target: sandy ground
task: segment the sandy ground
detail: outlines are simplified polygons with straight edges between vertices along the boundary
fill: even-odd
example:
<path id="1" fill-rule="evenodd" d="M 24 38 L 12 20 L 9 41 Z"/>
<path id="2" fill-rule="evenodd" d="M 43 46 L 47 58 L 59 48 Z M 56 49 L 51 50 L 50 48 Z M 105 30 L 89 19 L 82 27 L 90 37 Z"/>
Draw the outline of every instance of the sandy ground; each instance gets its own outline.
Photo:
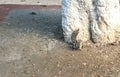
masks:
<path id="1" fill-rule="evenodd" d="M 77 50 L 77 51 L 71 49 L 68 44 L 67 44 L 63 41 L 63 37 L 61 27 L 61 13 L 60 9 L 56 10 L 56 9 L 41 10 L 23 9 L 15 9 L 11 11 L 10 11 L 8 15 L 9 16 L 6 16 L 4 20 L 0 22 L 0 77 L 120 77 L 120 44 L 114 44 L 105 46 L 97 47 L 90 44 L 89 45 L 91 46 L 84 46 L 82 50 L 81 51 Z"/>
<path id="2" fill-rule="evenodd" d="M 61 5 L 61 0 L 0 0 L 0 4 L 23 4 L 36 5 Z"/>

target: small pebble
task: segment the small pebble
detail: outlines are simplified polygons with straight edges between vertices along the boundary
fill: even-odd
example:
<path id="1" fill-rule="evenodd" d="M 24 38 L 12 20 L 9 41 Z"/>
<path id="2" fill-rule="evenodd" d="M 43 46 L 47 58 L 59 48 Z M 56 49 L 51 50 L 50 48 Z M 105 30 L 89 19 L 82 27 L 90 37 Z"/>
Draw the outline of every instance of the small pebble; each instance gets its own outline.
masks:
<path id="1" fill-rule="evenodd" d="M 32 77 L 36 77 L 36 75 L 32 75 Z"/>
<path id="2" fill-rule="evenodd" d="M 37 15 L 37 13 L 36 12 L 32 12 L 29 14 L 33 15 Z"/>

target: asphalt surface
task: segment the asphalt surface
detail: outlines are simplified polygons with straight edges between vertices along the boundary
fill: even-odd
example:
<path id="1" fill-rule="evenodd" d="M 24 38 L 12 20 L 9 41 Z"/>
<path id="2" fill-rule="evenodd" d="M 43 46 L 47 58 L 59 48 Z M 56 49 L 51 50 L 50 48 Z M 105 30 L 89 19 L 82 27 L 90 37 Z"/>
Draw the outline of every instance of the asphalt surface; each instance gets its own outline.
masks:
<path id="1" fill-rule="evenodd" d="M 0 0 L 0 4 L 21 4 L 34 5 L 61 5 L 61 0 Z"/>

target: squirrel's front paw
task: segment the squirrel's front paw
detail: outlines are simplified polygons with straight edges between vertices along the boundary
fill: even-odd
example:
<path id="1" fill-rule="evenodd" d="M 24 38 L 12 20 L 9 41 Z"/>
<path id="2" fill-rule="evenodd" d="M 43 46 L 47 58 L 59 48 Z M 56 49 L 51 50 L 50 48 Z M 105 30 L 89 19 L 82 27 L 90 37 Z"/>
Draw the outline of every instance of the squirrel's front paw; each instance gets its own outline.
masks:
<path id="1" fill-rule="evenodd" d="M 77 49 L 81 50 L 83 47 L 82 43 L 78 42 L 74 42 L 76 43 L 72 43 L 71 48 L 75 50 L 79 50 Z"/>

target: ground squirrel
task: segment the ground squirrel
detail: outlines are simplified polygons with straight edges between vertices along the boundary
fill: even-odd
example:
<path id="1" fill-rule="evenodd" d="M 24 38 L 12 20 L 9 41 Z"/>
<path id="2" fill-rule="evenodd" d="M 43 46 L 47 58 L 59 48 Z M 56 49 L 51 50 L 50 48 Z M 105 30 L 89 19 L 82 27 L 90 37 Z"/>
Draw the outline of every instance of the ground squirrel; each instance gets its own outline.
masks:
<path id="1" fill-rule="evenodd" d="M 76 49 L 80 49 L 81 51 L 82 47 L 82 42 L 81 41 L 76 39 L 79 32 L 79 29 L 78 29 L 74 31 L 73 32 L 71 37 L 72 43 L 72 47 L 71 45 L 72 49 L 78 50 Z"/>

